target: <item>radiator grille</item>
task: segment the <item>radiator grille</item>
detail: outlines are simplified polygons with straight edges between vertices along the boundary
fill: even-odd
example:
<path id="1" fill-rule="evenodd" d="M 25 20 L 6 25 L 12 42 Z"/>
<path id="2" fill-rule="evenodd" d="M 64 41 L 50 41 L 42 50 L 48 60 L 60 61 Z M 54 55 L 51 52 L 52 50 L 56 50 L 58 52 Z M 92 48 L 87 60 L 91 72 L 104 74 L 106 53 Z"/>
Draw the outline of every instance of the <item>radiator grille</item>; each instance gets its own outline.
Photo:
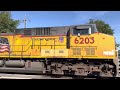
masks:
<path id="1" fill-rule="evenodd" d="M 95 55 L 95 48 L 85 48 L 86 52 L 86 55 Z"/>
<path id="2" fill-rule="evenodd" d="M 63 50 L 59 50 L 59 53 L 64 53 L 64 51 Z"/>
<path id="3" fill-rule="evenodd" d="M 74 48 L 72 49 L 73 51 L 73 55 L 81 55 L 81 48 Z"/>
<path id="4" fill-rule="evenodd" d="M 45 49 L 45 53 L 50 53 L 50 51 L 46 50 Z"/>

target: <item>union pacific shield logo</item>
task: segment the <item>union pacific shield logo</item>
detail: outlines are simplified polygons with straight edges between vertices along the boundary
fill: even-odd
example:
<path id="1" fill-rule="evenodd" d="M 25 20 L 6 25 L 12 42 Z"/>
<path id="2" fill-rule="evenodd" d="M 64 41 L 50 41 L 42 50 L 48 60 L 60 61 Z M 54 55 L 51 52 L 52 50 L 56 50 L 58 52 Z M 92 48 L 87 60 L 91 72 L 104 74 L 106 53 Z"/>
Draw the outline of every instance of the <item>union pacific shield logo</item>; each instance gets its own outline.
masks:
<path id="1" fill-rule="evenodd" d="M 60 43 L 64 42 L 64 37 L 59 37 L 59 42 L 62 42 Z"/>

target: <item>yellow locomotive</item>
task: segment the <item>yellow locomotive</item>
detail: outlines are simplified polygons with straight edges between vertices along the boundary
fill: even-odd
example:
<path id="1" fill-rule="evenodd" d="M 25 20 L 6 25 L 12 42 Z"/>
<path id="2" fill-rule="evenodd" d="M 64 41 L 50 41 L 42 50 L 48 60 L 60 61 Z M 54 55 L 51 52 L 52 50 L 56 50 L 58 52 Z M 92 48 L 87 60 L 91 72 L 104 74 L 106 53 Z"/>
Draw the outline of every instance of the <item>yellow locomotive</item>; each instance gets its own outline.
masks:
<path id="1" fill-rule="evenodd" d="M 116 64 L 114 63 L 116 58 L 115 41 L 115 40 L 114 36 L 109 35 L 101 33 L 98 32 L 95 24 L 89 24 L 87 25 L 75 25 L 71 26 L 53 27 L 47 27 L 32 29 L 18 30 L 13 34 L 2 34 L 0 37 L 0 59 L 1 57 L 0 66 L 3 67 L 8 67 L 29 68 L 33 68 L 38 69 L 42 68 L 43 71 L 52 73 L 53 74 L 60 74 L 81 75 L 90 75 L 96 71 L 97 75 L 104 76 L 115 76 L 117 72 L 116 68 Z"/>

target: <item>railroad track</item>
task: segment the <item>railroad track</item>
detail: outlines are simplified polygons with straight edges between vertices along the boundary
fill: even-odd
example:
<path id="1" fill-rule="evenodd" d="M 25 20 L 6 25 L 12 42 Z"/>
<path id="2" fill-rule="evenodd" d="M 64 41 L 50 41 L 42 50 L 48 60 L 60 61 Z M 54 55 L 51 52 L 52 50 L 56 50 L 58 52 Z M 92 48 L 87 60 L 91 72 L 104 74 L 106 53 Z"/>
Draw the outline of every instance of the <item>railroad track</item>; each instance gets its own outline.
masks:
<path id="1" fill-rule="evenodd" d="M 83 76 L 85 77 L 81 76 L 75 77 L 65 76 L 61 76 L 51 75 L 53 76 L 49 75 L 34 75 L 30 74 L 32 75 L 28 74 L 30 75 L 26 74 L 16 74 L 4 73 L 0 73 L 0 79 L 117 79 L 115 78 L 111 78 L 103 77 L 99 78 L 93 77 L 87 77 Z"/>
<path id="2" fill-rule="evenodd" d="M 58 75 L 54 75 L 46 74 L 48 75 L 43 74 L 42 70 L 30 69 L 26 69 L 12 68 L 0 68 L 0 79 L 115 79 L 117 78 L 103 77 L 98 77 L 90 76 L 92 77 L 84 76 L 70 76 Z"/>

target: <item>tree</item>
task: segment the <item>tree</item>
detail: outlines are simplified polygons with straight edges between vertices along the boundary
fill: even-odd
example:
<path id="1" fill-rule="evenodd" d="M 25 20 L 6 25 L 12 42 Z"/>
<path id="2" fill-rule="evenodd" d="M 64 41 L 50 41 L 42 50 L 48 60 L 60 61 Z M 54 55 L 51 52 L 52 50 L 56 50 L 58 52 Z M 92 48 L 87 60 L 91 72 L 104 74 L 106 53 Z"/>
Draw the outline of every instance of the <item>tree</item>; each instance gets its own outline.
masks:
<path id="1" fill-rule="evenodd" d="M 107 24 L 103 21 L 102 20 L 98 20 L 90 19 L 88 23 L 91 24 L 96 24 L 96 26 L 99 32 L 107 34 L 112 35 L 114 34 L 113 29 L 110 29 L 112 28 L 108 25 L 110 24 Z"/>
<path id="2" fill-rule="evenodd" d="M 119 48 L 120 44 L 116 44 L 117 48 L 118 46 Z"/>
<path id="3" fill-rule="evenodd" d="M 11 13 L 6 11 L 0 11 L 0 33 L 4 33 L 2 32 L 7 33 L 13 33 L 15 29 L 16 29 L 19 24 L 19 20 L 13 20 L 11 17 Z"/>

